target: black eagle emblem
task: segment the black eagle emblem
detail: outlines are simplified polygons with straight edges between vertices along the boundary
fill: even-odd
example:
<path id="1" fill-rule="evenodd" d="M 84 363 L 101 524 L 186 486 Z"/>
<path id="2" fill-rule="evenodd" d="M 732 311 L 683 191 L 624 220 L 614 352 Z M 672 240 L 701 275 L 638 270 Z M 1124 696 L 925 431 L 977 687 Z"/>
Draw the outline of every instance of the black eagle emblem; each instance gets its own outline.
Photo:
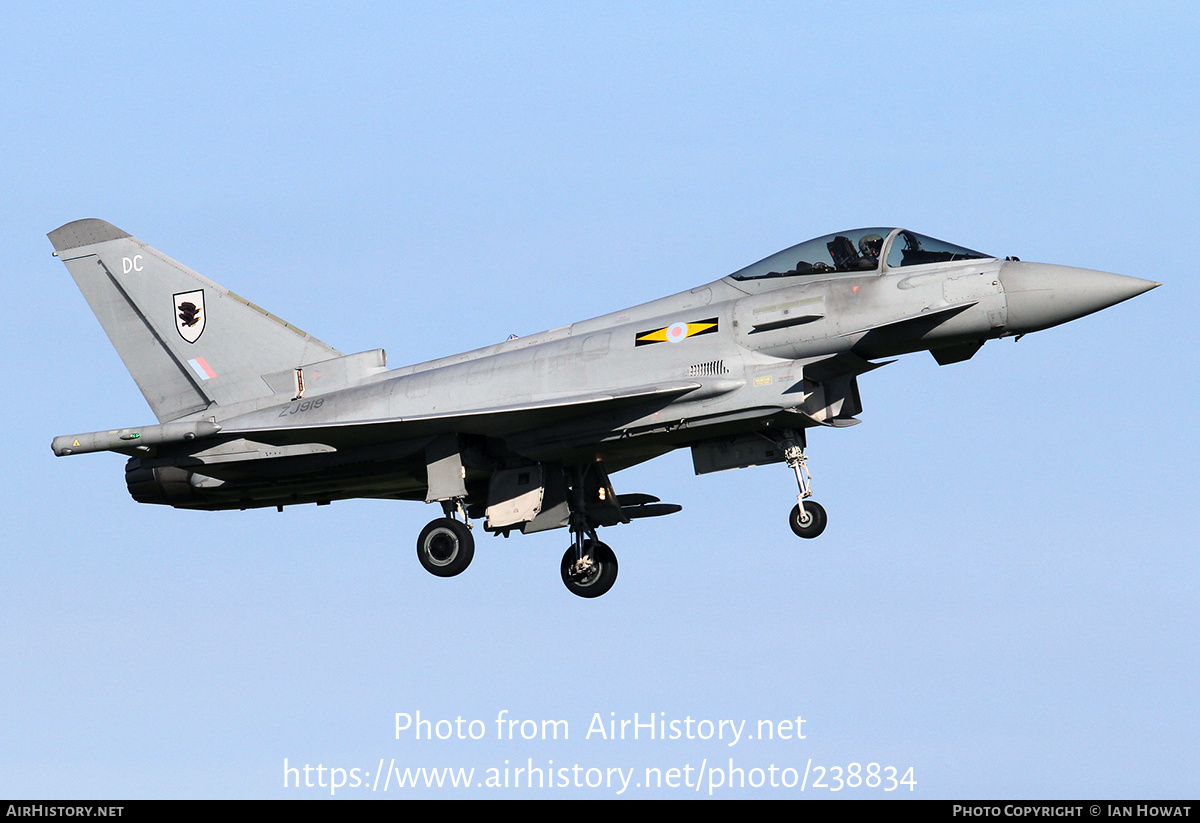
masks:
<path id="1" fill-rule="evenodd" d="M 179 312 L 178 316 L 182 324 L 186 327 L 194 326 L 200 319 L 200 309 L 194 304 L 190 302 L 183 302 L 177 305 Z"/>

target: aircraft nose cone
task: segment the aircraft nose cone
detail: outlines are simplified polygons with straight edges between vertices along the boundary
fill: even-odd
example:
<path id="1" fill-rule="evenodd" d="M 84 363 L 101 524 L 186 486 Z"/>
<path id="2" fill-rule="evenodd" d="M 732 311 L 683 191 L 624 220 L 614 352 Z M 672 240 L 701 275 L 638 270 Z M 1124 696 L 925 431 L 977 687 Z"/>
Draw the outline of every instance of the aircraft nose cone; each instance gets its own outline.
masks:
<path id="1" fill-rule="evenodd" d="M 1007 305 L 1007 332 L 1024 333 L 1043 329 L 1079 318 L 1129 299 L 1162 284 L 1153 281 L 1101 271 L 1047 264 L 1006 261 L 999 274 Z"/>

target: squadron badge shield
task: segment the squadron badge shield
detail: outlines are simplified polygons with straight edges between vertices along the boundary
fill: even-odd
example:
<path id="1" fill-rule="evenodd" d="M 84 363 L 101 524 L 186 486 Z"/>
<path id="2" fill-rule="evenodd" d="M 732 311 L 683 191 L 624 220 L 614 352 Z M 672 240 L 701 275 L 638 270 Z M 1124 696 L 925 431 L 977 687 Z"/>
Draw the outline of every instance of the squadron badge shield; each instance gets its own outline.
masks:
<path id="1" fill-rule="evenodd" d="M 194 343 L 199 339 L 205 328 L 204 292 L 202 289 L 183 293 L 178 293 L 173 296 L 176 328 L 182 338 L 189 343 Z"/>

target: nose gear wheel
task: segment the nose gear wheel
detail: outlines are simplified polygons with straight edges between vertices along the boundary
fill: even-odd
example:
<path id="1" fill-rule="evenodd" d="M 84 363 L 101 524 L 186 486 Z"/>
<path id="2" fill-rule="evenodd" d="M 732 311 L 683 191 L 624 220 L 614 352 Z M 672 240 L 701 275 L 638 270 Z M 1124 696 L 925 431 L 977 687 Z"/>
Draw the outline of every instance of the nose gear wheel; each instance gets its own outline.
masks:
<path id="1" fill-rule="evenodd" d="M 793 507 L 789 518 L 789 522 L 792 530 L 799 537 L 809 539 L 819 536 L 824 530 L 827 523 L 827 515 L 821 504 L 811 501 L 805 502 L 803 512 L 799 505 Z"/>
<path id="2" fill-rule="evenodd" d="M 798 537 L 809 539 L 819 536 L 824 530 L 827 524 L 827 515 L 823 506 L 812 500 L 811 479 L 807 465 L 807 457 L 804 453 L 805 437 L 802 431 L 784 431 L 778 445 L 782 448 L 787 465 L 793 469 L 798 487 L 797 504 L 793 508 L 789 516 L 789 524 L 792 530 Z"/>

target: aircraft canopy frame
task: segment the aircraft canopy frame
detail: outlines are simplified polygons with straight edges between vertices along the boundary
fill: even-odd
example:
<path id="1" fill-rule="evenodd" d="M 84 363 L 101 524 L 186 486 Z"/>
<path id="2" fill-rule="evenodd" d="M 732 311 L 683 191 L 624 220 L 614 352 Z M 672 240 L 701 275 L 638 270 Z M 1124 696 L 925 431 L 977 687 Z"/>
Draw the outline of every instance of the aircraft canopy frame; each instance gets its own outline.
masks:
<path id="1" fill-rule="evenodd" d="M 747 281 L 781 277 L 847 274 L 861 274 L 918 265 L 974 259 L 996 259 L 994 255 L 973 250 L 901 228 L 869 227 L 830 234 L 809 240 L 778 252 L 731 274 L 729 278 L 736 281 Z"/>

